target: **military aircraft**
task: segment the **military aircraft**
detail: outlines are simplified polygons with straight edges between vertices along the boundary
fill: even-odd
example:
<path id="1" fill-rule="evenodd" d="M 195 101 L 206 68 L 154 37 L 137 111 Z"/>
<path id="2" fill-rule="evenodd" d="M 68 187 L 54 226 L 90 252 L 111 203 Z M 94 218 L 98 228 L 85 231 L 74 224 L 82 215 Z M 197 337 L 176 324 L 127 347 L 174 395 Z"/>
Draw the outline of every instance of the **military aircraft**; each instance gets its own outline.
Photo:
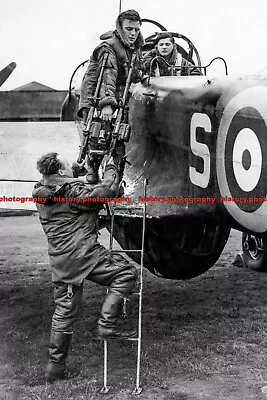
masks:
<path id="1" fill-rule="evenodd" d="M 127 148 L 127 165 L 124 176 L 126 183 L 125 193 L 131 200 L 131 205 L 126 207 L 121 206 L 115 221 L 115 237 L 124 249 L 139 249 L 141 244 L 142 221 L 138 207 L 145 202 L 147 215 L 144 264 L 154 274 L 171 279 L 185 279 L 192 278 L 208 270 L 218 259 L 227 241 L 231 227 L 243 232 L 243 263 L 254 270 L 267 271 L 266 235 L 267 227 L 267 207 L 265 170 L 267 161 L 266 126 L 266 100 L 267 88 L 266 71 L 255 75 L 236 78 L 228 75 L 227 64 L 223 58 L 217 57 L 203 67 L 198 51 L 190 40 L 183 35 L 172 32 L 180 53 L 204 72 L 202 76 L 182 76 L 150 77 L 135 86 L 130 103 L 131 138 Z M 209 67 L 216 62 L 222 62 L 226 75 L 215 78 L 209 77 Z M 74 93 L 69 91 L 70 107 L 68 111 L 67 100 L 62 111 L 66 119 L 72 119 Z M 150 50 L 154 45 L 155 34 L 146 39 L 143 52 Z M 146 198 L 142 195 L 144 179 L 148 182 Z M 145 19 L 162 30 L 167 31 L 160 23 Z M 134 260 L 141 261 L 137 253 L 130 254 Z"/>
<path id="2" fill-rule="evenodd" d="M 174 32 L 179 52 L 203 72 L 203 76 L 184 76 L 148 77 L 134 87 L 130 102 L 130 123 L 132 132 L 127 148 L 127 164 L 124 175 L 126 186 L 124 195 L 131 199 L 130 205 L 120 206 L 115 219 L 114 236 L 124 249 L 133 250 L 141 248 L 142 214 L 139 206 L 145 203 L 147 216 L 146 224 L 144 264 L 153 274 L 170 279 L 188 279 L 200 275 L 213 266 L 219 257 L 227 241 L 231 227 L 243 232 L 243 255 L 247 266 L 260 271 L 267 271 L 265 244 L 266 240 L 267 220 L 266 185 L 265 172 L 267 160 L 266 127 L 266 104 L 267 82 L 265 73 L 237 78 L 228 76 L 227 64 L 220 56 L 203 66 L 197 50 L 191 41 L 183 35 Z M 76 68 L 70 81 L 69 92 L 62 109 L 62 121 L 71 121 L 76 118 L 76 112 L 79 95 L 73 84 L 77 71 L 86 65 L 86 61 Z M 225 76 L 213 78 L 208 74 L 209 68 L 215 62 L 221 62 L 225 69 Z M 144 53 L 153 47 L 155 38 L 152 34 L 145 42 Z M 128 255 L 139 262 L 140 256 L 134 251 Z M 155 21 L 143 20 L 154 23 L 160 30 L 167 30 Z M 145 197 L 143 190 L 144 182 L 148 183 Z"/>

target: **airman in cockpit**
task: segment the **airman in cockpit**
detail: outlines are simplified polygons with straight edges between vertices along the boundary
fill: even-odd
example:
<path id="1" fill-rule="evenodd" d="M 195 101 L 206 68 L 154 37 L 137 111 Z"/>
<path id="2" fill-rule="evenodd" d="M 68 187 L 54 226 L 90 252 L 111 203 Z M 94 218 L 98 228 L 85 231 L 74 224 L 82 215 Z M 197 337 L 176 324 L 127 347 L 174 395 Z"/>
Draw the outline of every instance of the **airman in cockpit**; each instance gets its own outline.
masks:
<path id="1" fill-rule="evenodd" d="M 143 61 L 143 68 L 144 74 L 149 74 L 152 76 L 170 76 L 175 75 L 179 76 L 196 75 L 202 75 L 199 69 L 193 64 L 187 60 L 181 55 L 176 46 L 174 38 L 171 33 L 167 32 L 162 32 L 157 35 L 155 42 L 155 47 L 144 56 Z"/>

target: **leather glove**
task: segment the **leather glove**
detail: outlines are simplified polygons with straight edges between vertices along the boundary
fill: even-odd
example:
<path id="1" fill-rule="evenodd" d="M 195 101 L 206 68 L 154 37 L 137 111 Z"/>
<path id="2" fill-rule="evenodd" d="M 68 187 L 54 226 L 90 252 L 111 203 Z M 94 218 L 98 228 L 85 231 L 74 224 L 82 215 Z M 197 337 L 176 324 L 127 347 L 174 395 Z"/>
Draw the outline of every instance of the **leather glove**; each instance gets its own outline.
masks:
<path id="1" fill-rule="evenodd" d="M 114 163 L 113 157 L 110 157 L 106 163 L 105 168 L 104 174 L 104 178 L 103 182 L 107 185 L 109 186 L 118 185 L 119 181 L 119 177 L 117 169 Z"/>
<path id="2" fill-rule="evenodd" d="M 78 178 L 77 177 L 86 175 L 87 171 L 87 170 L 84 165 L 84 162 L 80 164 L 76 162 L 73 162 L 72 167 L 73 174 L 74 178 Z"/>
<path id="3" fill-rule="evenodd" d="M 82 116 L 84 123 L 86 123 L 89 112 L 89 108 L 84 107 L 82 110 Z"/>

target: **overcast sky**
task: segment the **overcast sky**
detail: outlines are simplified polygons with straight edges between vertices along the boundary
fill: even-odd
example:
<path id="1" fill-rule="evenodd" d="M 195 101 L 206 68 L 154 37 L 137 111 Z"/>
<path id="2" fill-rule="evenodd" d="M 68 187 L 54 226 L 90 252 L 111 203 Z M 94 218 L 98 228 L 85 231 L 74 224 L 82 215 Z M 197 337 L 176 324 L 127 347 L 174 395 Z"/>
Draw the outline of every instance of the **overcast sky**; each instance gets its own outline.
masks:
<path id="1" fill-rule="evenodd" d="M 115 22 L 119 9 L 119 0 L 5 0 L 1 0 L 0 45 L 1 52 L 0 61 L 0 69 L 13 60 L 18 66 L 0 90 L 9 90 L 35 80 L 56 89 L 67 89 L 72 72 L 78 64 L 89 58 L 92 50 L 99 42 L 99 35 L 108 30 L 114 29 Z M 184 1 L 174 0 L 122 0 L 122 11 L 133 7 L 140 13 L 141 17 L 157 20 L 169 30 L 184 34 L 194 43 L 200 54 L 203 64 L 207 64 L 214 56 L 221 56 L 225 58 L 228 64 L 229 74 L 244 75 L 259 71 L 267 67 L 267 49 L 266 45 L 267 31 L 267 0 L 188 0 Z M 144 23 L 143 30 L 148 33 L 157 30 Z"/>

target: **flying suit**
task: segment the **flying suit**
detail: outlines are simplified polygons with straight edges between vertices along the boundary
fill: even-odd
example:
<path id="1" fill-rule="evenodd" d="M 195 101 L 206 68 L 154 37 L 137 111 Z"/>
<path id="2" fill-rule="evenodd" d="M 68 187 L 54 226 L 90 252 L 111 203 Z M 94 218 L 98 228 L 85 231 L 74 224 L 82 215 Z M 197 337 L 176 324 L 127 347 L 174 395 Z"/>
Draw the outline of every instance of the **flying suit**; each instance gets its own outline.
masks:
<path id="1" fill-rule="evenodd" d="M 76 179 L 63 177 L 58 174 L 47 176 L 35 185 L 33 196 L 47 199 L 45 204 L 37 204 L 40 221 L 48 241 L 48 252 L 51 264 L 52 274 L 52 279 L 55 285 L 54 295 L 56 307 L 52 320 L 52 331 L 68 333 L 72 333 L 73 326 L 78 314 L 82 298 L 83 282 L 87 279 L 108 287 L 110 292 L 116 295 L 121 299 L 127 297 L 134 286 L 137 276 L 136 268 L 119 254 L 112 254 L 98 242 L 98 214 L 103 204 L 92 201 L 98 197 L 116 197 L 118 186 L 118 176 L 113 166 L 109 166 L 105 173 L 104 181 L 98 185 L 90 185 Z M 99 324 L 103 326 L 112 326 L 114 319 L 108 317 L 109 308 L 106 304 L 107 314 L 100 317 Z"/>
<path id="2" fill-rule="evenodd" d="M 99 38 L 104 41 L 94 50 L 89 62 L 89 64 L 82 83 L 78 116 L 83 117 L 82 112 L 84 108 L 90 108 L 92 101 L 90 97 L 94 95 L 97 82 L 97 77 L 100 70 L 104 54 L 108 52 L 108 58 L 100 89 L 99 102 L 99 109 L 109 104 L 115 110 L 118 104 L 119 99 L 122 97 L 127 78 L 133 52 L 136 52 L 136 58 L 134 66 L 134 70 L 132 76 L 132 82 L 137 82 L 141 77 L 141 58 L 140 49 L 143 43 L 143 38 L 140 32 L 133 46 L 130 45 L 124 36 L 124 34 L 121 26 L 117 18 L 116 25 L 116 30 L 107 32 Z"/>

